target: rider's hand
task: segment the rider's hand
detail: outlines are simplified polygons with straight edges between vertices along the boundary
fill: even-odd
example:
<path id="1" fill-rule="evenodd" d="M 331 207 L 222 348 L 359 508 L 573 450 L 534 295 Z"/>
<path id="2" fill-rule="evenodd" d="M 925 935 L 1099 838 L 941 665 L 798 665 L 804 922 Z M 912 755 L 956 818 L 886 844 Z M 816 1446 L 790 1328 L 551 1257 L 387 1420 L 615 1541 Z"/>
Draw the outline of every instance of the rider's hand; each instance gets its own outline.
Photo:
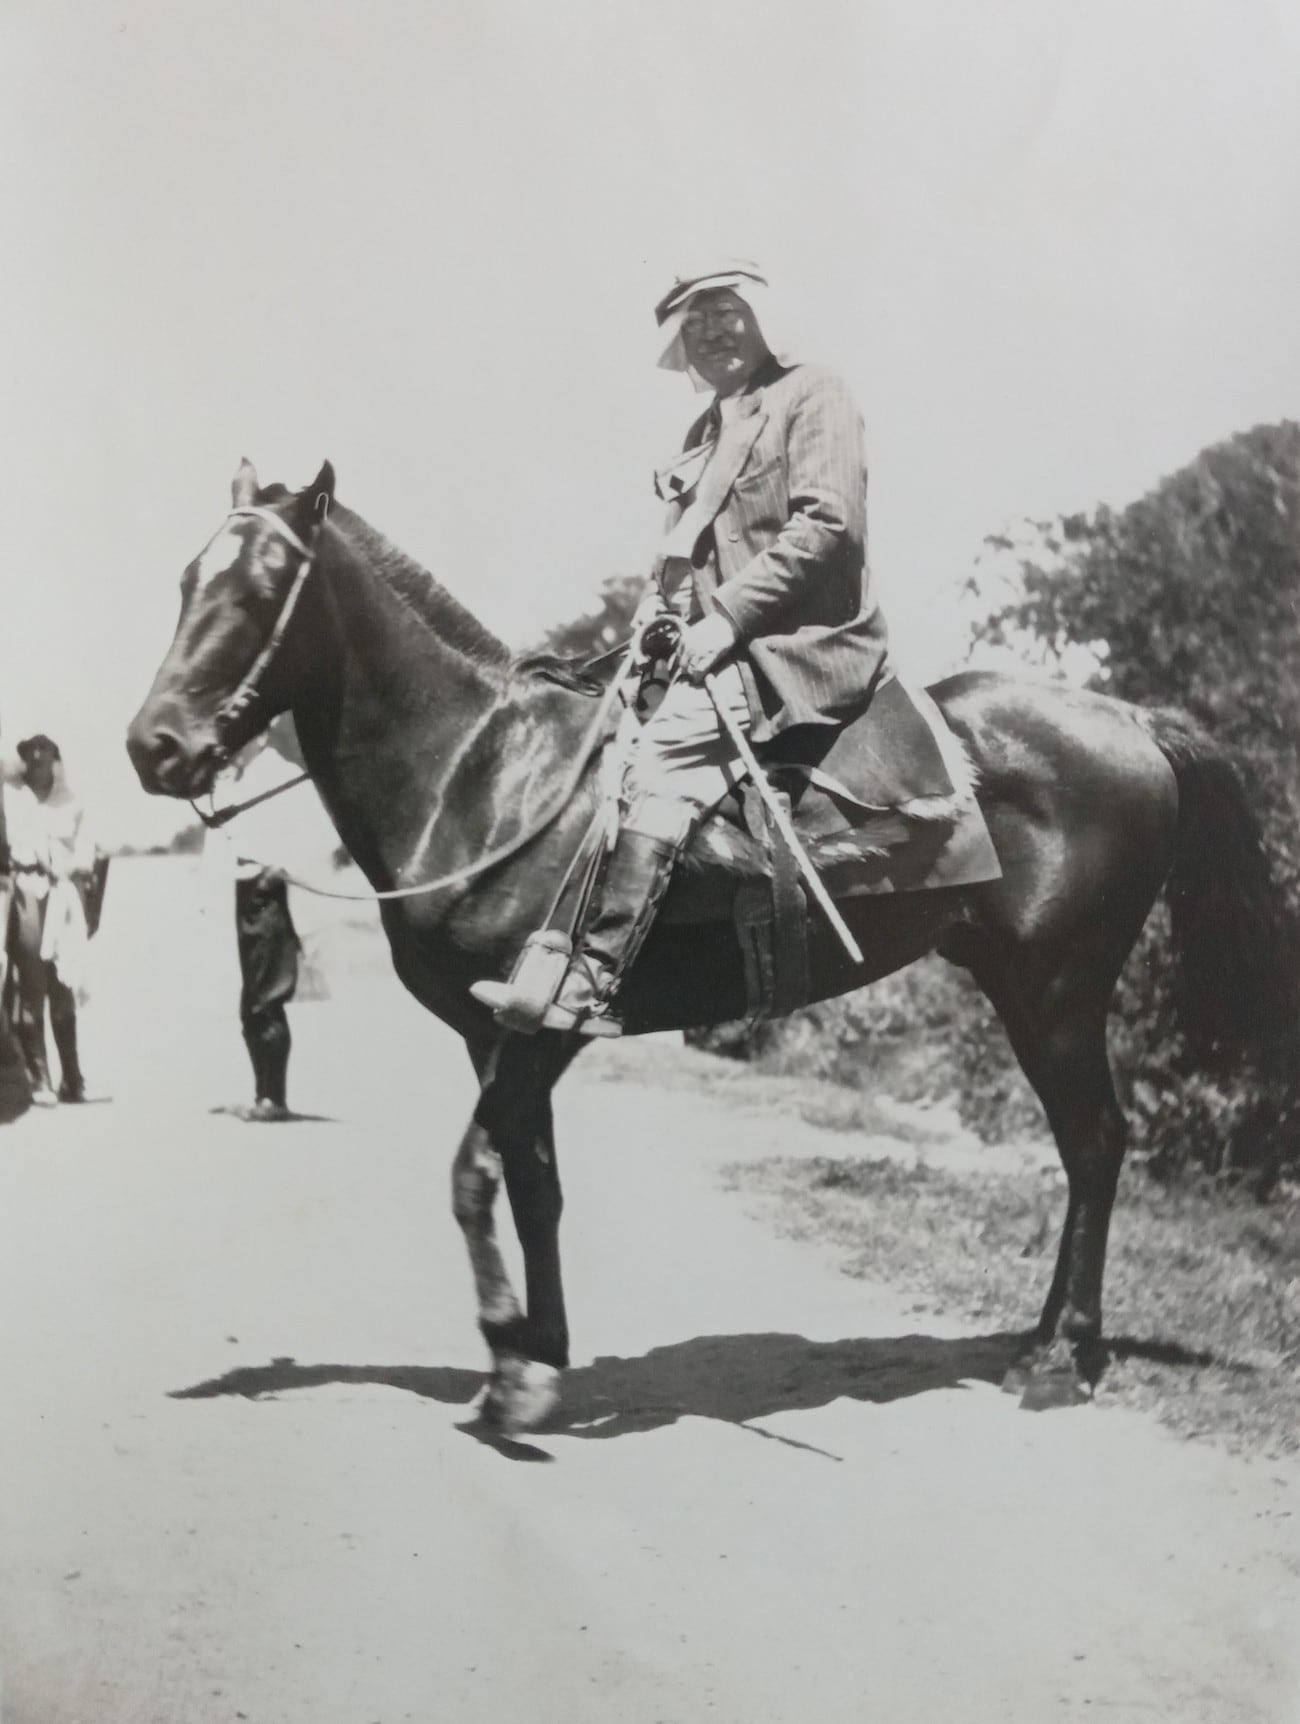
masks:
<path id="1" fill-rule="evenodd" d="M 685 673 L 693 679 L 700 679 L 709 672 L 734 649 L 738 637 L 729 619 L 720 613 L 714 613 L 691 625 L 684 633 L 682 647 L 682 662 Z"/>

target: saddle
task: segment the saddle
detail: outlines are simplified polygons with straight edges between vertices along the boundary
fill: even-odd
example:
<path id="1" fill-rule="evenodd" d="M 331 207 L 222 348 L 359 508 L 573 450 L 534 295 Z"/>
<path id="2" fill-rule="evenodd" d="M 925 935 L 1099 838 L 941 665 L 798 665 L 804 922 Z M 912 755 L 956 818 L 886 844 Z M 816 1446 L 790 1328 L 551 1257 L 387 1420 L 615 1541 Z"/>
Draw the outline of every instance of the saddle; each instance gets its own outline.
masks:
<path id="1" fill-rule="evenodd" d="M 837 734 L 786 732 L 758 756 L 774 789 L 787 796 L 797 836 L 833 899 L 967 886 L 998 879 L 1002 872 L 975 795 L 974 768 L 929 696 L 894 679 L 879 690 L 866 713 Z M 783 1014 L 807 1002 L 807 896 L 795 865 L 754 788 L 745 782 L 697 830 L 672 879 L 658 919 L 681 925 L 733 919 L 744 957 L 750 1020 Z"/>
<path id="2" fill-rule="evenodd" d="M 773 786 L 788 798 L 796 833 L 834 898 L 971 885 L 1000 878 L 1001 869 L 975 796 L 974 773 L 959 739 L 949 730 L 930 697 L 895 678 L 880 690 L 865 713 L 838 733 L 788 731 L 757 754 Z M 770 842 L 756 828 L 742 788 L 701 824 L 679 865 L 660 917 L 679 924 L 716 920 L 727 911 L 737 878 L 771 878 Z"/>

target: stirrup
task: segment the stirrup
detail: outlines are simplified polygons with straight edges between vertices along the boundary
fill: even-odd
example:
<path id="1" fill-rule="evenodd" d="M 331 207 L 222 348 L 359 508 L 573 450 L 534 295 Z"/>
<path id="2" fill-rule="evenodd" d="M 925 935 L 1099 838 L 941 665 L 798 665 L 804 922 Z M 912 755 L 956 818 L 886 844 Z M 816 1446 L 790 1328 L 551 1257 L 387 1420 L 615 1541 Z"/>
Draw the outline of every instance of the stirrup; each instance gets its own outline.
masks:
<path id="1" fill-rule="evenodd" d="M 521 1034 L 535 1034 L 540 1028 L 595 1038 L 621 1037 L 622 1024 L 606 1012 L 603 995 L 608 991 L 590 959 L 580 956 L 574 960 L 570 938 L 557 930 L 543 930 L 528 939 L 510 981 L 483 980 L 470 985 L 471 996 L 491 1010 L 501 1027 Z"/>
<path id="2" fill-rule="evenodd" d="M 484 980 L 471 984 L 470 991 L 473 998 L 490 1009 L 500 1026 L 515 1033 L 532 1034 L 544 1029 L 596 1038 L 615 1038 L 623 1035 L 622 1024 L 595 1006 L 568 1006 L 552 1000 L 537 1016 L 533 997 L 517 988 L 513 981 Z"/>
<path id="3" fill-rule="evenodd" d="M 572 958 L 572 940 L 568 934 L 558 929 L 542 929 L 533 934 L 526 940 L 509 981 L 485 980 L 472 983 L 469 992 L 475 1000 L 491 1009 L 503 1028 L 531 1035 L 544 1026 L 545 1015 L 561 990 Z"/>
<path id="4" fill-rule="evenodd" d="M 556 1003 L 548 1008 L 543 1020 L 543 1027 L 592 1039 L 613 1039 L 621 1037 L 624 1033 L 621 1021 L 611 1016 L 601 1006 L 572 1008 Z"/>

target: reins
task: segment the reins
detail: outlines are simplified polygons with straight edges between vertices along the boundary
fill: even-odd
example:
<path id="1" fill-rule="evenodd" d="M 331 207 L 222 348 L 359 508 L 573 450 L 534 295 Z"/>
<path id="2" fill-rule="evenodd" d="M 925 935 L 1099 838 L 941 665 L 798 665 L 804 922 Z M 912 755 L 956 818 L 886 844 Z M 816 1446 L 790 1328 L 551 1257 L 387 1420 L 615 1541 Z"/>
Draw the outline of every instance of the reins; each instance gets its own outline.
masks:
<path id="1" fill-rule="evenodd" d="M 588 764 L 598 748 L 610 714 L 636 656 L 639 634 L 628 640 L 625 659 L 609 685 L 575 755 L 573 765 L 553 806 L 515 836 L 468 864 L 433 879 L 408 886 L 358 893 L 327 889 L 261 858 L 240 856 L 239 860 L 274 869 L 288 884 L 317 897 L 354 902 L 394 901 L 425 895 L 467 882 L 510 859 L 544 832 L 562 814 L 579 787 Z M 258 697 L 258 686 L 278 648 L 315 558 L 314 547 L 306 544 L 272 509 L 250 504 L 233 510 L 230 518 L 253 515 L 266 521 L 299 552 L 301 561 L 273 631 L 249 670 L 217 716 L 218 740 Z M 219 829 L 245 811 L 310 779 L 310 772 L 304 772 L 241 803 L 206 814 L 191 797 L 191 806 L 207 829 Z M 329 506 L 324 497 L 318 520 L 323 522 Z"/>
<path id="2" fill-rule="evenodd" d="M 191 797 L 190 805 L 206 827 L 213 830 L 221 828 L 242 813 L 284 792 L 309 781 L 311 775 L 304 771 L 279 784 L 271 787 L 243 801 L 206 814 Z"/>

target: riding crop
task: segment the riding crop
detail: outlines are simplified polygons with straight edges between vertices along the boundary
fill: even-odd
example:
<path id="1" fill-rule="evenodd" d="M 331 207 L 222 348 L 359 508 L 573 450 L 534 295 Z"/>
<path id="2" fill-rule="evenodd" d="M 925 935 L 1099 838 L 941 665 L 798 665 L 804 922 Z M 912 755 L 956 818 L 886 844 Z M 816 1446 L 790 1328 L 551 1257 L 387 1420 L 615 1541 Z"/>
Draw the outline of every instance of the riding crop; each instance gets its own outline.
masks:
<path id="1" fill-rule="evenodd" d="M 717 713 L 782 839 L 790 850 L 807 886 L 852 961 L 859 966 L 864 963 L 863 955 L 802 845 L 781 797 L 771 786 L 748 741 L 719 691 L 715 676 L 706 672 L 702 680 Z"/>

